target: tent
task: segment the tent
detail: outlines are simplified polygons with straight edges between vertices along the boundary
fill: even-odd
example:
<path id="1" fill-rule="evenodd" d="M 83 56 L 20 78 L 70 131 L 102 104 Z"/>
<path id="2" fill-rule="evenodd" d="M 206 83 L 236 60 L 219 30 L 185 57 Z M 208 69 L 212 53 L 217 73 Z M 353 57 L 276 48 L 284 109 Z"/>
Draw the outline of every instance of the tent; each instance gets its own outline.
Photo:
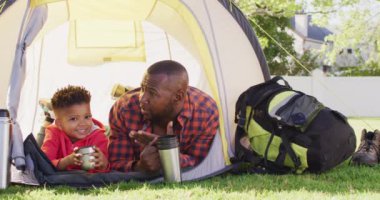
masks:
<path id="1" fill-rule="evenodd" d="M 26 166 L 27 170 L 31 168 L 25 158 L 22 142 L 30 132 L 37 133 L 41 123 L 41 110 L 38 105 L 38 100 L 42 98 L 50 98 L 56 90 L 68 84 L 85 86 L 92 94 L 91 104 L 94 117 L 107 124 L 109 110 L 114 101 L 110 96 L 110 90 L 115 83 L 138 88 L 145 69 L 154 62 L 165 59 L 175 60 L 183 64 L 189 72 L 190 84 L 210 94 L 217 102 L 220 114 L 220 128 L 208 155 L 199 165 L 183 174 L 183 180 L 201 179 L 225 171 L 231 166 L 230 158 L 235 156 L 233 144 L 235 131 L 234 116 L 235 103 L 239 94 L 251 86 L 270 79 L 268 68 L 264 56 L 257 39 L 249 23 L 239 9 L 228 0 L 109 0 L 105 1 L 87 0 L 32 0 L 24 1 L 18 0 L 0 16 L 1 33 L 0 42 L 1 88 L 0 101 L 2 108 L 5 102 L 13 120 L 13 137 L 12 158 L 17 169 L 13 169 L 12 180 L 16 181 L 14 175 Z M 9 82 L 8 89 L 2 85 Z"/>

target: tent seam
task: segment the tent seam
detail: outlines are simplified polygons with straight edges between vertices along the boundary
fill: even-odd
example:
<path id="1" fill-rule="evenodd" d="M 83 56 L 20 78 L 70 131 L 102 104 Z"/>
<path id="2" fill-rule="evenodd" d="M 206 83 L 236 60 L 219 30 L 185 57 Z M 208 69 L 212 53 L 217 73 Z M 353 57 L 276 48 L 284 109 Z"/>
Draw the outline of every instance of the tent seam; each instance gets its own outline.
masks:
<path id="1" fill-rule="evenodd" d="M 226 166 L 230 164 L 230 160 L 226 157 L 229 157 L 229 151 L 231 151 L 229 147 L 231 144 L 232 140 L 226 142 L 231 143 L 229 144 L 224 145 L 223 138 L 224 136 L 225 141 L 227 136 L 229 140 L 230 138 L 228 133 L 228 137 L 226 131 L 229 130 L 229 127 L 227 127 L 225 122 L 226 120 L 223 120 L 224 124 L 223 122 L 224 127 L 222 133 L 220 133 L 222 142 L 223 155 L 225 162 Z M 214 66 L 215 64 L 216 57 L 215 59 L 210 49 L 210 43 L 206 40 L 204 41 L 206 42 L 208 49 L 209 54 L 210 52 L 210 57 L 213 63 Z M 202 23 L 199 23 L 198 19 L 195 18 L 198 24 L 198 26 L 202 32 L 204 37 L 205 37 L 205 31 L 202 26 L 199 25 Z M 182 0 L 179 1 L 186 7 L 188 11 L 192 13 L 194 17 L 194 12 L 188 7 L 186 3 L 182 2 L 184 1 Z M 219 100 L 220 105 L 222 106 L 222 104 L 220 102 L 220 92 L 218 89 L 217 93 Z M 216 78 L 215 77 L 215 80 L 219 86 L 218 82 L 219 83 L 217 79 L 218 78 L 217 74 L 214 74 Z M 226 107 L 225 106 L 223 110 L 222 108 L 222 115 L 225 109 L 226 111 Z M 212 34 L 214 41 L 215 42 L 214 34 Z M 210 22 L 210 18 L 208 14 L 207 15 Z M 216 70 L 214 70 L 214 73 L 216 73 Z M 220 63 L 218 59 L 217 61 L 219 63 Z M 227 153 L 227 155 L 225 155 L 223 154 Z M 220 67 L 220 64 L 217 65 Z M 224 119 L 224 115 L 223 114 L 223 119 Z M 203 3 L 205 3 L 204 0 Z"/>
<path id="2" fill-rule="evenodd" d="M 41 44 L 39 57 L 38 70 L 37 77 L 36 92 L 35 101 L 37 105 L 35 105 L 33 120 L 32 129 L 33 131 L 34 129 L 36 118 L 36 116 L 38 104 L 38 98 L 40 90 L 40 83 L 41 71 L 42 57 L 44 45 L 44 38 L 45 37 L 41 38 Z"/>
<path id="3" fill-rule="evenodd" d="M 172 55 L 171 48 L 168 35 L 166 31 L 165 33 L 164 31 L 165 35 L 168 48 L 169 56 L 169 60 L 172 60 Z"/>
<path id="4" fill-rule="evenodd" d="M 154 4 L 151 8 L 151 10 L 150 10 L 145 18 L 146 19 L 150 17 L 154 10 L 157 4 L 158 0 L 156 0 Z"/>
<path id="5" fill-rule="evenodd" d="M 218 74 L 215 69 L 216 77 L 218 77 L 223 81 L 223 71 L 221 68 L 220 59 L 220 55 L 218 49 L 219 48 L 216 48 L 217 45 L 215 36 L 214 27 L 211 22 L 211 18 L 209 14 L 209 10 L 207 5 L 205 1 L 203 1 L 203 3 L 207 12 L 207 17 L 209 20 L 209 24 L 211 28 L 211 32 L 212 38 L 215 44 L 214 51 L 215 49 L 215 55 L 217 63 L 218 68 L 217 68 L 220 73 L 220 78 L 218 75 Z M 223 84 L 222 93 L 223 91 L 223 100 L 224 98 L 223 105 L 223 112 L 226 114 L 222 116 L 227 116 L 224 124 L 225 130 L 225 134 L 224 132 L 225 137 L 228 137 L 228 141 L 232 143 L 231 139 L 230 134 L 227 134 L 227 132 L 230 133 L 230 130 L 226 122 L 229 121 L 228 118 L 229 115 L 227 107 L 226 94 L 225 88 Z M 218 85 L 220 86 L 220 82 L 219 82 L 218 78 L 216 80 Z M 219 91 L 219 96 L 221 99 L 221 95 Z M 230 149 L 227 149 L 227 153 L 228 151 Z"/>

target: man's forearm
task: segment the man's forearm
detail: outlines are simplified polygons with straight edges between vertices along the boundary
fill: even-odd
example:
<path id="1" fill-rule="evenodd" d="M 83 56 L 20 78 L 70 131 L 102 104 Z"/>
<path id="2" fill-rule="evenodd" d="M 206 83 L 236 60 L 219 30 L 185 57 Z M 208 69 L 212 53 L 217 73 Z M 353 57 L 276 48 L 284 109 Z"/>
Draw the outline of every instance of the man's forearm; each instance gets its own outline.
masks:
<path id="1" fill-rule="evenodd" d="M 180 156 L 180 160 L 181 168 L 190 167 L 194 166 L 198 163 L 196 163 L 196 159 L 194 158 L 195 157 L 187 154 L 185 154 L 181 153 Z"/>
<path id="2" fill-rule="evenodd" d="M 119 171 L 126 172 L 135 171 L 132 169 L 133 163 L 135 161 L 131 160 L 133 161 L 121 160 L 123 161 L 118 161 L 114 162 L 110 161 L 110 163 L 111 169 Z"/>

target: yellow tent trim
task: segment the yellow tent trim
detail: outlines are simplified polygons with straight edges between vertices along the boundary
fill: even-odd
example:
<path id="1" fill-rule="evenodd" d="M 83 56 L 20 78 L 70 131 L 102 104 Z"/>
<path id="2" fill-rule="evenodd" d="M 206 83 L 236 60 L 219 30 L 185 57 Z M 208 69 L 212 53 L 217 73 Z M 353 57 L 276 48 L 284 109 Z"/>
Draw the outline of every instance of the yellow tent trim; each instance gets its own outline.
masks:
<path id="1" fill-rule="evenodd" d="M 203 33 L 198 24 L 196 20 L 191 13 L 182 3 L 177 0 L 163 0 L 161 1 L 176 10 L 177 12 L 183 19 L 187 24 L 192 33 L 195 42 L 199 51 L 199 52 L 206 76 L 209 81 L 212 93 L 214 98 L 217 103 L 220 116 L 220 126 L 219 128 L 222 141 L 224 159 L 226 164 L 230 166 L 230 159 L 228 153 L 228 144 L 224 127 L 224 118 L 223 111 L 221 107 L 218 89 L 216 80 L 214 67 L 208 46 Z"/>
<path id="2" fill-rule="evenodd" d="M 61 1 L 67 1 L 65 0 L 31 0 L 30 7 L 31 5 L 31 8 L 37 7 L 37 6 L 50 3 Z"/>

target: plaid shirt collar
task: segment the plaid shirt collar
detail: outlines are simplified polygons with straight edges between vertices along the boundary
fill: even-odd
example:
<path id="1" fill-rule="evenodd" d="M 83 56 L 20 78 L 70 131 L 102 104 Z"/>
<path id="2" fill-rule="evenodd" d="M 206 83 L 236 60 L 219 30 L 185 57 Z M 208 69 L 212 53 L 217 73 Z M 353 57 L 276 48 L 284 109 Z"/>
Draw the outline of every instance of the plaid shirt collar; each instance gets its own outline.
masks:
<path id="1" fill-rule="evenodd" d="M 194 109 L 190 104 L 189 92 L 187 92 L 187 94 L 185 98 L 183 107 L 180 113 L 177 118 L 177 121 L 180 123 L 181 127 L 184 127 L 184 124 L 186 120 L 191 120 L 192 116 L 193 109 Z"/>

